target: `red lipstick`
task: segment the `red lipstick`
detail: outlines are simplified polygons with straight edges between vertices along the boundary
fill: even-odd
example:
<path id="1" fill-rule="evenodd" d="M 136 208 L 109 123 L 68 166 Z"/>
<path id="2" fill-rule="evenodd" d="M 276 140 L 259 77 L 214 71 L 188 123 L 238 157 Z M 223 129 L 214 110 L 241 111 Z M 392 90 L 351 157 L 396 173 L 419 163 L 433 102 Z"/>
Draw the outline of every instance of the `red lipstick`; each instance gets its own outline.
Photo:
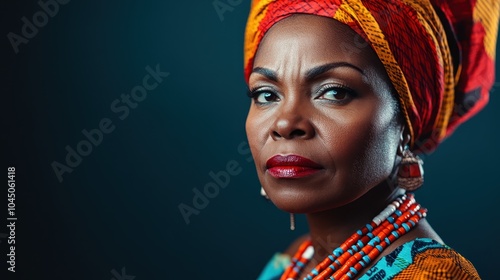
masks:
<path id="1" fill-rule="evenodd" d="M 272 176 L 276 178 L 299 178 L 311 175 L 323 169 L 323 167 L 317 163 L 309 159 L 296 155 L 289 155 L 285 156 L 281 155 L 276 155 L 267 160 L 266 165 L 267 170 L 270 174 Z"/>

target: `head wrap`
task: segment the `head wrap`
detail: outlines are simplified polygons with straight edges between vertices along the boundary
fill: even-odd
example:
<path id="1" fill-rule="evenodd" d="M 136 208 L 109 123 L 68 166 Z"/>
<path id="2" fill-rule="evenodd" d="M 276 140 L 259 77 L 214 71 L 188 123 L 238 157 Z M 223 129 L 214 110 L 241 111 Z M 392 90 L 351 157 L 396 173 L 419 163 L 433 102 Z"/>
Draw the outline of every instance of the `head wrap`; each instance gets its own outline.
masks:
<path id="1" fill-rule="evenodd" d="M 277 0 L 253 0 L 246 27 L 244 49 L 244 73 L 247 84 L 253 65 L 253 60 L 259 44 L 267 31 L 277 22 L 294 14 L 311 14 L 332 18 L 350 26 L 354 31 L 368 42 L 383 64 L 398 95 L 403 115 L 411 136 L 410 148 L 416 152 L 425 153 L 432 152 L 455 128 L 483 108 L 489 100 L 489 92 L 495 79 L 494 70 L 495 48 L 497 36 L 500 7 L 500 0 L 349 0 L 311 1 Z"/>

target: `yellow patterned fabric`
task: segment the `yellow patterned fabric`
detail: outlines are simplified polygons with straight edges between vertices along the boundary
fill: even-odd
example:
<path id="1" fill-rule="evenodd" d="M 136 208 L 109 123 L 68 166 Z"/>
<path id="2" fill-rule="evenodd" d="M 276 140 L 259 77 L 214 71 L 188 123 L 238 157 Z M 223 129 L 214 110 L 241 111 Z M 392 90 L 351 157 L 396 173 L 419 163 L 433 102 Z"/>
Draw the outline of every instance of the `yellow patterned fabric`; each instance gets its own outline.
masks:
<path id="1" fill-rule="evenodd" d="M 394 277 L 393 280 L 422 279 L 452 279 L 457 280 L 464 279 L 480 279 L 480 278 L 472 264 L 462 256 L 455 251 L 444 248 L 440 248 L 438 249 L 430 249 L 415 256 L 412 264 L 407 267 Z"/>

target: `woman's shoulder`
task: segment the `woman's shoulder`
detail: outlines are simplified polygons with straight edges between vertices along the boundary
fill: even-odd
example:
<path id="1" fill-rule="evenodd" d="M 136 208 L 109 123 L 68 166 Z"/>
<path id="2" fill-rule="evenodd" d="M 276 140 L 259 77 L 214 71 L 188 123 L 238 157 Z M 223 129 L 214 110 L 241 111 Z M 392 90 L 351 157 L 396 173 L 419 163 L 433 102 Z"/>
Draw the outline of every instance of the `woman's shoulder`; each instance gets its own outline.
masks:
<path id="1" fill-rule="evenodd" d="M 417 238 L 403 244 L 380 260 L 368 271 L 359 279 L 367 280 L 382 279 L 408 279 L 408 277 L 415 279 L 481 279 L 473 265 L 465 258 L 456 251 L 448 246 L 429 238 Z"/>

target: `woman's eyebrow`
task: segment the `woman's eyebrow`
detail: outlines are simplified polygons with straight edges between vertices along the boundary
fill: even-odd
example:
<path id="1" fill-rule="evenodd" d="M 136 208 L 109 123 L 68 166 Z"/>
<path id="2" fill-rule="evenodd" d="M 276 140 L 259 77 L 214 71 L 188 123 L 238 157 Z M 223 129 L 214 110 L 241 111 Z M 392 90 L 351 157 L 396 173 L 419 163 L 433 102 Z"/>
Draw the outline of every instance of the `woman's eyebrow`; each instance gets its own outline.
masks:
<path id="1" fill-rule="evenodd" d="M 332 69 L 342 67 L 348 67 L 356 70 L 365 76 L 365 74 L 362 69 L 356 66 L 346 62 L 332 62 L 334 63 L 329 63 L 317 66 L 308 70 L 306 73 L 306 80 L 312 80 L 316 77 Z"/>
<path id="2" fill-rule="evenodd" d="M 258 73 L 264 76 L 268 79 L 272 81 L 277 82 L 278 80 L 276 72 L 270 69 L 261 67 L 255 67 L 252 71 L 252 73 Z"/>
<path id="3" fill-rule="evenodd" d="M 308 70 L 306 73 L 306 80 L 312 80 L 316 77 L 332 69 L 342 67 L 348 67 L 356 70 L 363 75 L 365 75 L 362 69 L 356 66 L 346 62 L 332 62 L 334 63 L 329 63 L 317 66 Z M 264 76 L 269 80 L 277 82 L 278 80 L 277 73 L 270 69 L 262 67 L 255 67 L 252 71 L 252 73 L 256 73 L 260 74 Z"/>

